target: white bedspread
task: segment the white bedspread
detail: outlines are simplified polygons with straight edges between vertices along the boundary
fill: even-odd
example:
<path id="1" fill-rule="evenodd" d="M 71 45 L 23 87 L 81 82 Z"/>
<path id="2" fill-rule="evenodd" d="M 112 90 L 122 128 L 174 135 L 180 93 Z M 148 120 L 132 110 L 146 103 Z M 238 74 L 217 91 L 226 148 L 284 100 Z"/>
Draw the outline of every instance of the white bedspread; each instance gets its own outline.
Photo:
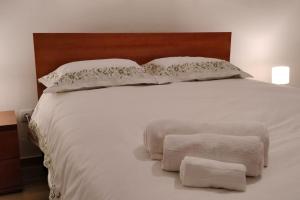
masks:
<path id="1" fill-rule="evenodd" d="M 197 200 L 201 199 L 210 200 L 300 200 L 300 90 L 296 88 L 280 87 L 250 80 L 232 79 L 211 81 L 178 83 L 156 86 L 128 86 L 73 92 L 62 94 L 44 94 L 40 100 L 33 116 L 41 135 L 45 139 L 53 170 L 53 182 L 56 191 L 60 192 L 62 200 Z M 230 192 L 219 189 L 186 188 L 181 186 L 178 173 L 166 172 L 160 169 L 160 162 L 150 160 L 143 146 L 143 130 L 150 121 L 166 118 L 202 121 L 218 120 L 223 121 L 259 121 L 265 123 L 270 132 L 270 158 L 269 167 L 264 169 L 262 178 L 256 179 L 248 179 L 247 192 Z"/>

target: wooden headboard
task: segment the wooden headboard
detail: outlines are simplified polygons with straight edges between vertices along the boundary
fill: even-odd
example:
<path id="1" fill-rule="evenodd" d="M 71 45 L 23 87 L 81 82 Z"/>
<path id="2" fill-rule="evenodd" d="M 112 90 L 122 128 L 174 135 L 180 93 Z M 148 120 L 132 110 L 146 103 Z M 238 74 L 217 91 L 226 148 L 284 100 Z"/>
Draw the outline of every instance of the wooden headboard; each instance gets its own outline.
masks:
<path id="1" fill-rule="evenodd" d="M 53 71 L 61 65 L 69 62 L 82 60 L 110 58 L 124 58 L 131 59 L 141 64 L 145 63 L 156 58 L 174 56 L 198 56 L 219 58 L 230 61 L 231 32 L 218 32 L 210 33 L 206 33 L 33 33 L 36 68 L 36 73 L 37 79 Z M 38 83 L 38 97 L 42 94 L 44 87 Z"/>

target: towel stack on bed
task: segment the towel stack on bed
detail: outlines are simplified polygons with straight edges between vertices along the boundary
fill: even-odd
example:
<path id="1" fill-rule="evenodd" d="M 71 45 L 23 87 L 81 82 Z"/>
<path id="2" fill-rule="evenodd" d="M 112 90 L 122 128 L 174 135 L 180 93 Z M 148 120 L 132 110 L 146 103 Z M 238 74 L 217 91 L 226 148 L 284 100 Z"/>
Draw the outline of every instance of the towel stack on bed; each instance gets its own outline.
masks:
<path id="1" fill-rule="evenodd" d="M 157 160 L 162 160 L 162 169 L 169 171 L 180 171 L 180 178 L 183 185 L 195 187 L 214 187 L 245 191 L 246 185 L 246 176 L 261 176 L 263 167 L 268 165 L 268 158 L 269 138 L 268 131 L 264 125 L 256 122 L 249 122 L 245 123 L 239 122 L 234 123 L 230 122 L 226 123 L 222 122 L 218 123 L 196 123 L 174 120 L 159 120 L 148 125 L 144 133 L 144 144 L 152 159 Z"/>

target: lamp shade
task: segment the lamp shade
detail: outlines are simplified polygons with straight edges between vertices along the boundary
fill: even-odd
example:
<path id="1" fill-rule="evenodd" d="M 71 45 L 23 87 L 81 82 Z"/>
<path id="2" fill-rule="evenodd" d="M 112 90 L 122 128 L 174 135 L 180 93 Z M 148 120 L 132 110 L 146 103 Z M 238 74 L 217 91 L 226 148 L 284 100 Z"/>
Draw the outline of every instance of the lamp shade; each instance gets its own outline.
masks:
<path id="1" fill-rule="evenodd" d="M 284 84 L 289 84 L 290 68 L 287 66 L 277 66 L 272 68 L 272 83 L 275 84 L 283 85 Z"/>

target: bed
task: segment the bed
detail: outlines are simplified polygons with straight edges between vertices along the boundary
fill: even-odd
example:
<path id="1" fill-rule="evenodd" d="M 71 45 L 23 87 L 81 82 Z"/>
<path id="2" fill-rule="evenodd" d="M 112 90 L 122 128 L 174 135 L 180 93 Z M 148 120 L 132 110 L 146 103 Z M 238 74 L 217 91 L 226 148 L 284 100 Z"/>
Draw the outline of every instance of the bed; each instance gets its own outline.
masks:
<path id="1" fill-rule="evenodd" d="M 187 82 L 159 85 L 113 87 L 64 93 L 52 93 L 42 94 L 43 87 L 38 84 L 39 101 L 32 116 L 32 125 L 40 147 L 45 155 L 44 163 L 49 171 L 50 199 L 73 200 L 78 199 L 103 200 L 178 199 L 191 200 L 202 199 L 219 200 L 286 199 L 293 200 L 299 199 L 300 170 L 300 90 L 296 88 L 277 86 L 249 79 L 225 79 L 208 81 Z M 161 170 L 159 161 L 150 160 L 149 156 L 143 146 L 143 130 L 152 120 L 171 118 L 195 121 L 261 121 L 268 127 L 270 134 L 270 161 L 261 178 L 247 178 L 247 192 L 231 192 L 219 189 L 188 188 L 181 186 L 177 173 L 167 172 Z M 37 78 L 49 73 L 62 64 L 76 60 L 117 57 L 128 58 L 144 63 L 154 58 L 180 55 L 212 57 L 230 60 L 230 33 L 157 33 L 147 34 L 143 33 L 129 34 L 45 34 L 34 34 Z"/>

